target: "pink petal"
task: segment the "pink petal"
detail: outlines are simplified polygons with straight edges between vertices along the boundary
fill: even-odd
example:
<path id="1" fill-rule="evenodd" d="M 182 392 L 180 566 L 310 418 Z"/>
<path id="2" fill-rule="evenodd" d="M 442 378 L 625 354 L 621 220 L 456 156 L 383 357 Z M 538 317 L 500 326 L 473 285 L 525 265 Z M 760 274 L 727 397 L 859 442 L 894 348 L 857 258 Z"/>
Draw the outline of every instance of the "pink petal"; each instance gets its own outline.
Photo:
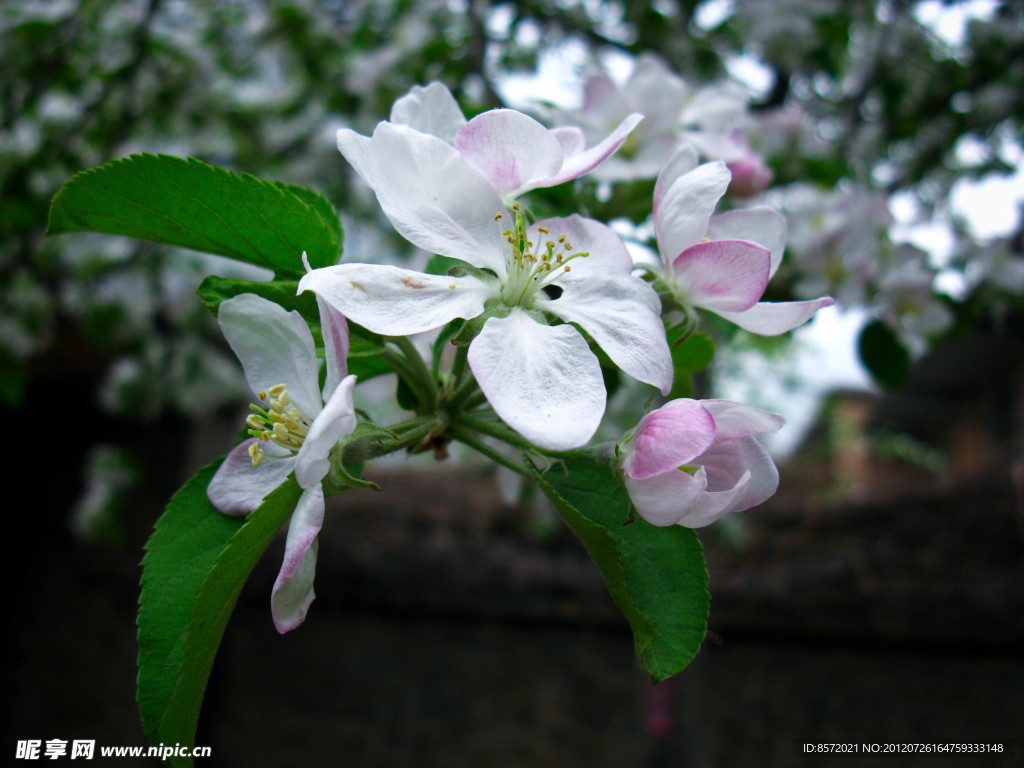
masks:
<path id="1" fill-rule="evenodd" d="M 323 522 L 325 506 L 324 494 L 321 485 L 316 485 L 303 492 L 292 515 L 286 540 L 284 559 L 271 593 L 271 607 L 274 624 L 279 633 L 283 634 L 299 626 L 304 620 L 309 607 L 314 598 L 313 585 L 317 555 L 317 538 Z"/>
<path id="2" fill-rule="evenodd" d="M 787 236 L 787 225 L 785 217 L 777 211 L 766 206 L 756 206 L 748 208 L 735 209 L 712 217 L 709 224 L 707 235 L 710 240 L 745 240 L 759 244 L 769 249 L 771 256 L 770 277 L 775 274 L 783 258 Z"/>
<path id="3" fill-rule="evenodd" d="M 565 157 L 565 161 L 556 173 L 530 181 L 524 186 L 523 191 L 536 188 L 554 186 L 578 178 L 591 171 L 618 150 L 626 140 L 631 132 L 643 119 L 642 115 L 634 113 L 628 116 L 603 140 L 592 148 Z"/>
<path id="4" fill-rule="evenodd" d="M 558 139 L 545 127 L 529 116 L 511 109 L 496 109 L 481 114 L 472 119 L 455 136 L 455 146 L 464 158 L 495 186 L 502 197 L 511 197 L 522 191 L 528 182 L 554 175 L 563 165 L 563 151 Z"/>
<path id="5" fill-rule="evenodd" d="M 654 219 L 659 251 L 666 266 L 684 250 L 701 242 L 707 233 L 710 219 L 719 200 L 725 193 L 730 181 L 730 174 L 724 163 L 718 161 L 701 165 L 675 179 L 665 190 Z"/>
<path id="6" fill-rule="evenodd" d="M 720 314 L 724 311 L 743 311 L 753 306 L 763 294 L 769 279 L 770 253 L 764 246 L 742 240 L 712 240 L 695 245 L 682 252 L 672 263 L 674 278 L 682 300 L 694 306 L 705 308 Z"/>
<path id="7" fill-rule="evenodd" d="M 677 399 L 645 415 L 637 426 L 630 450 L 623 464 L 623 469 L 627 477 L 646 479 L 663 473 L 676 471 L 680 466 L 687 465 L 704 452 L 714 443 L 716 431 L 714 418 L 698 401 L 687 399 Z"/>
<path id="8" fill-rule="evenodd" d="M 344 315 L 317 295 L 322 334 L 325 350 L 325 381 L 322 395 L 325 402 L 329 400 L 335 389 L 347 374 L 347 358 L 350 346 L 348 327 Z"/>

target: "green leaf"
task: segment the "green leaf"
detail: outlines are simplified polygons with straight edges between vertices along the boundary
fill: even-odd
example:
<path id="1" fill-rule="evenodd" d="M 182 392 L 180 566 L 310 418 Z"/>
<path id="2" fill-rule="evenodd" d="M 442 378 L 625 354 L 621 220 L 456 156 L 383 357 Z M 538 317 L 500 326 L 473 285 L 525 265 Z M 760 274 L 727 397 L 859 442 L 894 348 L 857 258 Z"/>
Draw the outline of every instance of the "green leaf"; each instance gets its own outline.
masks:
<path id="1" fill-rule="evenodd" d="M 138 617 L 139 666 L 137 699 L 145 732 L 151 743 L 193 745 L 197 720 L 212 664 L 230 614 L 246 579 L 276 533 L 292 512 L 302 491 L 292 477 L 270 494 L 258 509 L 244 519 L 220 514 L 207 498 L 206 489 L 221 460 L 199 471 L 172 499 L 146 545 Z M 191 766 L 191 759 L 171 758 L 172 765 Z"/>
<path id="2" fill-rule="evenodd" d="M 320 318 L 315 295 L 309 291 L 296 295 L 298 280 L 251 281 L 225 278 L 217 276 L 209 276 L 203 280 L 197 291 L 208 309 L 216 316 L 221 302 L 244 293 L 253 293 L 276 303 L 288 311 L 297 310 L 307 322 L 315 338 L 320 339 Z M 349 372 L 364 380 L 392 372 L 391 368 L 378 357 L 383 348 L 383 338 L 349 321 L 350 347 L 347 363 Z"/>
<path id="3" fill-rule="evenodd" d="M 189 158 L 144 154 L 117 160 L 77 174 L 66 182 L 52 202 L 47 235 L 86 231 L 122 235 L 224 256 L 273 270 L 277 275 L 300 275 L 305 271 L 300 256 L 305 251 L 313 268 L 335 264 L 341 252 L 341 226 L 331 204 L 315 192 L 291 185 L 261 180 L 248 174 L 239 174 Z"/>
<path id="4" fill-rule="evenodd" d="M 692 398 L 694 394 L 693 376 L 706 369 L 714 359 L 715 347 L 713 340 L 703 332 L 693 333 L 682 340 L 683 329 L 678 329 L 675 333 L 669 332 L 668 337 L 675 373 L 673 387 L 669 395 L 669 399 L 684 398 Z"/>
<path id="5" fill-rule="evenodd" d="M 888 389 L 896 389 L 902 386 L 910 372 L 911 364 L 910 353 L 891 329 L 883 321 L 876 320 L 864 327 L 861 332 L 858 343 L 858 350 L 861 361 L 877 382 Z"/>
<path id="6" fill-rule="evenodd" d="M 593 455 L 581 452 L 554 463 L 544 474 L 531 465 L 538 483 L 594 559 L 614 599 L 632 627 L 639 662 L 656 682 L 681 671 L 695 656 L 704 638 L 710 598 L 707 588 L 708 575 L 699 538 L 694 530 L 678 526 L 660 528 L 632 515 L 632 507 L 622 482 L 610 466 Z"/>
<path id="7" fill-rule="evenodd" d="M 211 275 L 204 279 L 196 291 L 209 310 L 216 316 L 223 301 L 245 293 L 252 293 L 274 302 L 288 310 L 297 310 L 307 319 L 319 323 L 319 315 L 315 295 L 310 292 L 297 294 L 298 280 L 251 281 L 227 278 Z"/>

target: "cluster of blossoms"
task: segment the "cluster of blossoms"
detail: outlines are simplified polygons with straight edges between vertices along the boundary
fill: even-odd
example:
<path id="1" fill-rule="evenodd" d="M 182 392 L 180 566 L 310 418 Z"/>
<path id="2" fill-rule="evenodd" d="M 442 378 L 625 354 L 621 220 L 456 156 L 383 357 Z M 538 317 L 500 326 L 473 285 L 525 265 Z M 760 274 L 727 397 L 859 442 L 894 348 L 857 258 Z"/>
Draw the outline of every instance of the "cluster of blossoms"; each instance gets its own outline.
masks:
<path id="1" fill-rule="evenodd" d="M 247 514 L 293 471 L 303 493 L 289 528 L 284 562 L 272 596 L 275 624 L 282 633 L 300 624 L 312 599 L 317 536 L 323 520 L 325 479 L 329 482 L 338 442 L 355 429 L 354 376 L 347 375 L 348 321 L 383 337 L 396 338 L 458 326 L 459 352 L 449 377 L 427 382 L 442 431 L 481 423 L 469 412 L 492 413 L 508 426 L 491 433 L 527 450 L 554 454 L 587 445 L 603 419 L 607 397 L 597 347 L 622 371 L 668 396 L 675 376 L 665 328 L 674 312 L 695 323 L 698 309 L 709 310 L 756 334 L 781 334 L 806 321 L 831 298 L 775 304 L 759 301 L 782 256 L 786 233 L 782 216 L 764 206 L 712 216 L 732 177 L 724 159 L 698 165 L 698 150 L 681 144 L 659 174 L 652 207 L 661 265 L 645 274 L 636 269 L 627 247 L 607 225 L 575 213 L 534 221 L 518 198 L 531 190 L 557 185 L 597 169 L 628 141 L 643 117 L 628 113 L 593 144 L 583 128 L 569 126 L 549 129 L 521 112 L 498 108 L 467 120 L 446 87 L 436 83 L 410 90 L 368 137 L 346 129 L 338 131 L 338 149 L 372 191 L 394 228 L 415 246 L 455 261 L 448 274 L 429 274 L 393 265 L 346 263 L 307 271 L 297 289 L 316 294 L 327 364 L 322 390 L 313 338 L 302 317 L 254 295 L 242 295 L 221 304 L 219 320 L 259 401 L 248 421 L 252 437 L 232 451 L 208 489 L 216 507 L 228 514 Z M 614 461 L 637 512 L 654 525 L 705 526 L 727 513 L 754 506 L 774 494 L 779 479 L 773 462 L 751 435 L 781 428 L 780 416 L 728 401 L 676 399 L 647 414 L 614 448 Z"/>
<path id="2" fill-rule="evenodd" d="M 742 86 L 729 80 L 694 89 L 654 54 L 644 53 L 636 58 L 632 71 L 621 85 L 602 69 L 594 69 L 584 80 L 582 108 L 575 110 L 551 109 L 551 117 L 560 124 L 580 127 L 589 141 L 603 135 L 629 113 L 644 114 L 644 120 L 630 136 L 621 151 L 593 171 L 594 178 L 611 181 L 655 178 L 675 151 L 685 145 L 693 146 L 707 159 L 725 161 L 731 173 L 731 192 L 738 195 L 755 195 L 771 184 L 772 174 L 762 157 L 751 149 L 745 134 L 748 127 L 748 95 Z"/>

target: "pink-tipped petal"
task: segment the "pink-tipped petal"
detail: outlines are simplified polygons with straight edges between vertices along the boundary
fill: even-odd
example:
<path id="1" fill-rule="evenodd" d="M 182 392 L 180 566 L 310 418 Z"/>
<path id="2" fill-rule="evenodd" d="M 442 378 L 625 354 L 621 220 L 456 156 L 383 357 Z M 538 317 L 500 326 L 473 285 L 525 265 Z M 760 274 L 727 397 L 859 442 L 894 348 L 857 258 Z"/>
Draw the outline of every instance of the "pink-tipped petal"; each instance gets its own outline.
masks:
<path id="1" fill-rule="evenodd" d="M 742 328 L 758 335 L 769 336 L 779 335 L 795 328 L 808 321 L 818 310 L 832 305 L 835 301 L 830 297 L 824 297 L 808 301 L 778 302 L 759 302 L 747 310 L 735 311 L 713 310 L 719 315 Z"/>
<path id="2" fill-rule="evenodd" d="M 545 127 L 529 116 L 511 109 L 495 109 L 481 114 L 470 120 L 455 136 L 455 146 L 464 158 L 492 183 L 503 197 L 512 197 L 525 189 L 530 181 L 554 175 L 562 166 L 564 157 L 561 145 L 556 137 Z"/>
<path id="3" fill-rule="evenodd" d="M 715 440 L 716 430 L 714 418 L 698 401 L 687 399 L 677 399 L 645 415 L 640 421 L 636 429 L 631 450 L 623 463 L 623 469 L 627 477 L 645 479 L 677 469 L 692 462 L 695 458 L 708 450 Z"/>
<path id="4" fill-rule="evenodd" d="M 524 186 L 524 191 L 540 187 L 551 187 L 581 177 L 595 168 L 617 151 L 627 139 L 629 135 L 643 119 L 642 115 L 634 113 L 628 116 L 601 142 L 587 150 L 566 156 L 561 168 L 554 174 L 532 180 Z"/>
<path id="5" fill-rule="evenodd" d="M 296 457 L 295 467 L 296 479 L 301 488 L 309 488 L 321 482 L 330 469 L 329 454 L 336 443 L 355 429 L 356 423 L 353 399 L 353 392 L 356 381 L 355 375 L 344 378 L 311 426 Z"/>
<path id="6" fill-rule="evenodd" d="M 271 607 L 274 624 L 278 632 L 283 634 L 294 629 L 303 622 L 309 607 L 315 596 L 313 589 L 318 546 L 317 538 L 323 522 L 325 506 L 324 494 L 321 486 L 317 485 L 303 491 L 292 515 L 286 540 L 284 560 L 272 590 Z"/>
<path id="7" fill-rule="evenodd" d="M 322 298 L 317 296 L 318 306 L 325 352 L 325 381 L 322 393 L 324 402 L 329 401 L 338 384 L 347 376 L 347 359 L 350 347 L 349 332 L 345 316 Z"/>
<path id="8" fill-rule="evenodd" d="M 584 445 L 593 435 L 604 413 L 606 396 L 599 362 L 577 330 L 571 325 L 547 326 L 538 322 L 524 311 L 516 307 L 507 318 L 490 318 L 469 347 L 468 362 L 482 390 L 498 416 L 532 443 L 551 450 L 567 450 Z"/>
<path id="9" fill-rule="evenodd" d="M 387 265 L 349 263 L 318 269 L 306 274 L 299 282 L 299 292 L 310 290 L 354 322 L 374 332 L 389 335 L 406 335 L 436 329 L 456 318 L 471 318 L 483 313 L 485 300 L 494 293 L 494 288 L 471 276 L 457 277 L 431 275 Z"/>
<path id="10" fill-rule="evenodd" d="M 763 294 L 768 282 L 770 255 L 767 249 L 755 243 L 741 240 L 713 240 L 696 244 L 682 252 L 672 263 L 673 276 L 681 298 L 691 305 L 708 309 L 720 314 L 725 311 L 739 312 L 754 306 Z"/>
<path id="11" fill-rule="evenodd" d="M 767 248 L 771 254 L 771 264 L 769 276 L 774 276 L 783 258 L 787 236 L 787 225 L 785 217 L 777 211 L 766 206 L 756 206 L 751 208 L 737 209 L 713 216 L 710 222 L 707 235 L 712 240 L 745 240 L 757 243 Z"/>
<path id="12" fill-rule="evenodd" d="M 212 479 L 207 489 L 207 495 L 213 505 L 222 513 L 234 516 L 246 515 L 256 509 L 267 495 L 283 483 L 295 466 L 295 460 L 282 449 L 269 442 L 260 442 L 253 438 L 242 442 L 229 453 Z M 249 452 L 250 446 L 258 441 L 267 456 L 259 467 L 254 467 Z"/>

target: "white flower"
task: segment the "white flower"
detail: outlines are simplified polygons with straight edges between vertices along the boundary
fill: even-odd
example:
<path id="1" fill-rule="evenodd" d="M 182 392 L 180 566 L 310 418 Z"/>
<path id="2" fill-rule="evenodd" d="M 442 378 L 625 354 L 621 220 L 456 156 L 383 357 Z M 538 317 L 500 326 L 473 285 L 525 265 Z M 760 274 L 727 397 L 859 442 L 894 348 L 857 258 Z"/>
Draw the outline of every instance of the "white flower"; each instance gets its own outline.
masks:
<path id="1" fill-rule="evenodd" d="M 554 450 L 574 448 L 588 442 L 602 419 L 606 397 L 599 362 L 572 322 L 580 325 L 618 366 L 634 377 L 669 392 L 673 373 L 657 296 L 647 283 L 631 274 L 632 261 L 622 241 L 603 224 L 577 216 L 544 220 L 527 227 L 521 213 L 507 211 L 500 191 L 457 149 L 438 137 L 383 121 L 369 139 L 345 144 L 346 156 L 375 191 L 384 212 L 402 235 L 423 249 L 467 262 L 467 275 L 435 276 L 390 266 L 351 263 L 315 270 L 304 276 L 298 289 L 311 290 L 354 322 L 384 335 L 405 335 L 438 328 L 456 318 L 489 317 L 469 347 L 468 362 L 480 386 L 498 415 L 535 445 Z M 528 148 L 517 147 L 512 155 L 528 154 Z M 565 324 L 549 324 L 552 317 Z"/>
<path id="2" fill-rule="evenodd" d="M 527 115 L 512 109 L 493 109 L 467 120 L 449 90 L 438 81 L 425 86 L 415 86 L 392 106 L 390 124 L 404 126 L 440 139 L 456 148 L 461 156 L 492 184 L 506 204 L 529 190 L 557 185 L 577 178 L 589 172 L 614 153 L 643 118 L 641 114 L 624 114 L 594 146 L 587 148 L 583 131 L 573 127 L 549 129 Z M 362 156 L 370 144 L 370 139 L 343 128 L 337 133 L 338 148 L 368 184 L 375 185 L 364 171 Z"/>
<path id="3" fill-rule="evenodd" d="M 561 124 L 579 125 L 587 137 L 603 135 L 629 113 L 644 114 L 644 120 L 626 141 L 624 149 L 594 171 L 595 178 L 611 181 L 654 178 L 675 150 L 685 142 L 691 142 L 707 157 L 732 163 L 742 160 L 751 154 L 745 139 L 737 131 L 746 120 L 748 96 L 739 83 L 721 82 L 693 89 L 655 54 L 645 53 L 637 57 L 632 71 L 624 83 L 618 84 L 604 70 L 594 70 L 585 79 L 583 107 L 578 110 L 552 110 L 552 117 Z"/>
<path id="4" fill-rule="evenodd" d="M 314 597 L 313 582 L 317 553 L 317 537 L 323 521 L 325 501 L 321 482 L 330 469 L 329 453 L 339 439 L 356 428 L 353 400 L 354 376 L 347 376 L 348 333 L 345 318 L 321 302 L 320 309 L 326 357 L 326 377 L 322 393 L 318 383 L 319 369 L 313 338 L 302 316 L 254 294 L 243 294 L 222 302 L 217 316 L 226 339 L 241 362 L 249 385 L 260 400 L 247 420 L 253 438 L 243 442 L 227 456 L 208 486 L 207 494 L 217 510 L 230 515 L 245 515 L 257 508 L 269 493 L 282 484 L 293 470 L 303 492 L 292 515 L 287 536 L 284 561 L 272 591 L 271 606 L 275 626 L 282 634 L 301 624 Z"/>
<path id="5" fill-rule="evenodd" d="M 768 282 L 781 264 L 786 238 L 785 219 L 776 211 L 763 206 L 734 210 L 712 217 L 715 207 L 730 183 L 730 171 L 721 160 L 698 165 L 697 151 L 685 144 L 672 158 L 659 175 L 655 188 L 653 214 L 658 246 L 662 261 L 661 274 L 679 305 L 709 310 L 753 333 L 769 336 L 784 333 L 807 321 L 821 308 L 834 303 L 829 296 L 808 301 L 778 302 L 759 302 Z"/>

